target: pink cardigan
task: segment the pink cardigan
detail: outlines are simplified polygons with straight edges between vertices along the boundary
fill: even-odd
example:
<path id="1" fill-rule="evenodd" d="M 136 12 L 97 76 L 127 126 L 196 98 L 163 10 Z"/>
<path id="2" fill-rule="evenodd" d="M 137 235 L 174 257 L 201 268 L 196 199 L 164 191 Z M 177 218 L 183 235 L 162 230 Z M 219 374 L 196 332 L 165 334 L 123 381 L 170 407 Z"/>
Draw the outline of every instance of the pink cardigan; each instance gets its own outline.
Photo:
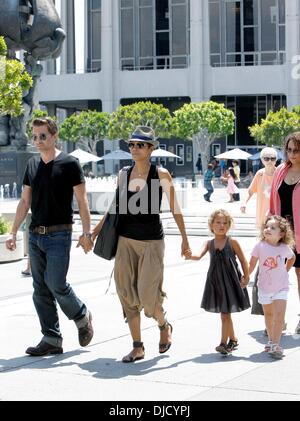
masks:
<path id="1" fill-rule="evenodd" d="M 269 214 L 274 215 L 281 215 L 281 203 L 279 194 L 278 190 L 282 183 L 288 171 L 289 167 L 290 166 L 284 163 L 277 167 L 275 172 L 272 184 L 270 198 L 270 205 Z M 300 180 L 295 187 L 293 191 L 292 202 L 294 229 L 295 238 L 296 246 L 297 253 L 300 253 Z"/>

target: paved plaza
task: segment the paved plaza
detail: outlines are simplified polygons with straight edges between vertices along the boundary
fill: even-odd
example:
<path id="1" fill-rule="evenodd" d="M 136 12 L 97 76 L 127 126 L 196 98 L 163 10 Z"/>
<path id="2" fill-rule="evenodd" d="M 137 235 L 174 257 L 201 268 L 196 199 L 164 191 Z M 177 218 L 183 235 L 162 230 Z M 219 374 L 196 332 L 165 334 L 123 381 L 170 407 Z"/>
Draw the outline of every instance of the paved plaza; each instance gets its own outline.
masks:
<path id="1" fill-rule="evenodd" d="M 145 359 L 133 364 L 123 364 L 120 359 L 131 350 L 131 339 L 127 325 L 123 321 L 121 308 L 113 283 L 106 294 L 114 262 L 104 261 L 91 253 L 87 255 L 73 243 L 69 274 L 68 278 L 78 295 L 89 307 L 93 315 L 95 334 L 91 344 L 84 349 L 78 345 L 76 324 L 68 320 L 60 311 L 61 328 L 64 339 L 64 355 L 34 358 L 25 355 L 24 351 L 29 346 L 37 344 L 41 337 L 40 328 L 32 300 L 32 278 L 21 278 L 21 271 L 26 265 L 26 260 L 0 265 L 0 332 L 1 342 L 0 365 L 0 400 L 7 401 L 91 400 L 102 401 L 205 401 L 210 400 L 233 401 L 243 400 L 252 401 L 300 401 L 300 335 L 295 335 L 294 330 L 298 320 L 299 306 L 295 273 L 291 270 L 289 298 L 286 319 L 288 327 L 282 341 L 286 356 L 281 360 L 273 360 L 263 352 L 266 339 L 263 335 L 264 322 L 262 316 L 252 316 L 249 310 L 232 315 L 240 346 L 232 355 L 225 357 L 213 351 L 220 340 L 220 315 L 205 312 L 200 306 L 209 260 L 208 254 L 198 262 L 185 261 L 180 255 L 180 237 L 176 235 L 166 235 L 166 242 L 164 290 L 168 293 L 165 303 L 168 318 L 174 327 L 172 348 L 164 355 L 158 354 L 159 331 L 153 319 L 142 318 L 142 334 L 146 352 Z M 201 192 L 195 189 L 193 203 L 184 211 L 206 217 L 215 207 L 226 207 L 234 216 L 239 217 L 239 203 L 224 203 L 228 198 L 224 189 L 218 189 L 212 197 L 213 203 L 204 202 Z M 256 240 L 254 236 L 237 238 L 248 258 Z M 14 212 L 17 203 L 12 201 L 0 201 L 0 213 Z M 193 249 L 198 249 L 207 237 L 191 236 L 190 243 Z M 254 197 L 250 202 L 248 210 L 249 218 L 253 221 L 255 202 Z M 242 199 L 247 192 L 242 189 Z M 248 290 L 251 298 L 251 286 Z"/>

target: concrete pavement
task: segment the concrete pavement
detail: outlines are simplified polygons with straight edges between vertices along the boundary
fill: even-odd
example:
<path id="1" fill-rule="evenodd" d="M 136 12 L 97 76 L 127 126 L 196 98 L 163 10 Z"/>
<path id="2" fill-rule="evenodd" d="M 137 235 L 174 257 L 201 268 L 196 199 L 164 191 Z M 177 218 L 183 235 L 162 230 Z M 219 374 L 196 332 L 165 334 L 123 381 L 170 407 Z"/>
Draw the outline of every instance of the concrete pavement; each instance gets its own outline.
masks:
<path id="1" fill-rule="evenodd" d="M 8 401 L 59 400 L 85 401 L 90 400 L 105 401 L 148 401 L 261 400 L 283 401 L 288 400 L 300 401 L 300 336 L 293 333 L 298 320 L 299 304 L 295 275 L 292 269 L 290 277 L 290 291 L 286 318 L 288 329 L 282 340 L 286 355 L 283 360 L 275 361 L 263 352 L 265 341 L 262 330 L 264 326 L 263 317 L 250 315 L 250 310 L 232 315 L 240 345 L 231 357 L 222 357 L 213 350 L 220 340 L 220 315 L 205 312 L 200 306 L 209 260 L 207 255 L 199 262 L 184 261 L 180 256 L 180 236 L 166 236 L 165 275 L 164 289 L 168 296 L 165 302 L 168 318 L 174 327 L 172 348 L 164 355 L 158 354 L 159 331 L 153 320 L 142 317 L 142 332 L 146 353 L 145 359 L 133 364 L 123 364 L 120 360 L 131 348 L 131 340 L 127 326 L 123 321 L 120 304 L 113 285 L 105 295 L 114 262 L 104 261 L 91 253 L 87 256 L 73 244 L 68 278 L 78 295 L 88 306 L 93 314 L 95 335 L 89 347 L 81 348 L 78 343 L 76 326 L 60 312 L 61 327 L 64 338 L 64 355 L 33 358 L 23 354 L 26 348 L 39 342 L 41 336 L 39 324 L 32 301 L 31 278 L 22 278 L 20 274 L 25 265 L 25 261 L 0 265 L 0 335 L 1 341 L 0 364 L 0 400 Z M 225 204 L 221 191 L 212 204 L 208 204 L 200 199 L 190 211 L 206 216 L 216 207 L 226 206 L 234 216 L 239 214 L 239 204 Z M 240 237 L 239 241 L 247 257 L 256 241 L 255 237 L 246 238 Z M 199 248 L 205 238 L 199 237 L 189 237 L 192 248 Z M 253 215 L 256 200 L 252 199 L 248 214 Z M 0 212 L 7 211 L 8 203 L 0 202 Z"/>

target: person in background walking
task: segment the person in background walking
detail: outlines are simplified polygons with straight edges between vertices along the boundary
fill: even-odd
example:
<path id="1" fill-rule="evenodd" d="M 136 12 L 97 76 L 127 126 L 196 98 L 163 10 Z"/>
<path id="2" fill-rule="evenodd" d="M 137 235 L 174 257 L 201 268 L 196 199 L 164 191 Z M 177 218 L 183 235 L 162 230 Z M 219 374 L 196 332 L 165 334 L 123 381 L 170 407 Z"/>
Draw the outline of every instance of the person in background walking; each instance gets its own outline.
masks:
<path id="1" fill-rule="evenodd" d="M 234 195 L 239 195 L 239 190 L 236 184 L 235 183 L 236 176 L 233 168 L 231 167 L 229 167 L 227 172 L 226 173 L 222 178 L 225 181 L 227 181 L 227 191 L 230 197 L 230 198 L 229 202 L 233 202 L 236 200 L 235 197 L 239 197 Z"/>
<path id="2" fill-rule="evenodd" d="M 254 271 L 257 261 L 259 261 L 258 290 L 258 298 L 263 307 L 268 336 L 268 342 L 265 347 L 265 351 L 275 358 L 283 358 L 283 350 L 279 345 L 285 316 L 287 297 L 289 287 L 288 272 L 294 263 L 296 258 L 291 248 L 294 244 L 293 233 L 287 220 L 279 216 L 274 215 L 267 218 L 263 225 L 262 223 L 260 237 L 261 241 L 255 246 L 251 254 L 249 273 L 250 274 Z"/>
<path id="3" fill-rule="evenodd" d="M 216 346 L 216 351 L 225 355 L 230 353 L 238 347 L 238 341 L 235 333 L 231 316 L 231 312 L 239 312 L 248 309 L 250 305 L 249 299 L 246 287 L 249 281 L 248 264 L 243 252 L 238 241 L 227 236 L 233 222 L 232 218 L 226 210 L 218 209 L 210 215 L 208 225 L 215 238 L 205 242 L 198 254 L 188 254 L 184 257 L 188 260 L 200 260 L 208 251 L 210 254 L 210 265 L 208 271 L 201 307 L 210 312 L 221 313 L 221 322 L 222 324 L 220 345 Z M 242 276 L 236 259 L 237 255 L 243 270 Z"/>
<path id="4" fill-rule="evenodd" d="M 213 176 L 214 178 L 213 166 L 212 164 L 208 164 L 207 170 L 205 171 L 204 176 L 204 187 L 207 191 L 208 192 L 203 195 L 204 198 L 207 202 L 211 202 L 210 198 L 214 190 L 214 188 L 212 182 Z"/>
<path id="5" fill-rule="evenodd" d="M 288 135 L 285 140 L 284 146 L 286 157 L 285 162 L 277 167 L 274 176 L 271 189 L 270 200 L 270 206 L 269 213 L 272 215 L 280 215 L 288 220 L 290 223 L 294 232 L 295 240 L 295 249 L 296 259 L 294 265 L 296 273 L 298 285 L 298 294 L 300 300 L 300 214 L 299 210 L 300 198 L 300 132 L 295 132 Z M 295 330 L 296 334 L 300 334 L 300 319 Z"/>
<path id="6" fill-rule="evenodd" d="M 235 175 L 235 179 L 234 181 L 237 187 L 239 187 L 240 183 L 240 169 L 239 162 L 237 160 L 233 160 L 232 162 L 233 168 Z"/>
<path id="7" fill-rule="evenodd" d="M 43 337 L 38 346 L 27 348 L 26 353 L 32 356 L 41 356 L 63 353 L 61 334 L 56 303 L 58 302 L 62 310 L 70 320 L 74 321 L 78 329 L 78 337 L 80 346 L 88 346 L 93 336 L 92 317 L 86 306 L 76 295 L 66 278 L 69 265 L 72 236 L 73 213 L 72 204 L 74 192 L 78 203 L 83 232 L 79 239 L 78 246 L 82 246 L 86 253 L 92 249 L 93 244 L 90 231 L 90 216 L 83 173 L 80 165 L 77 159 L 62 152 L 56 148 L 56 142 L 58 138 L 58 128 L 56 122 L 49 117 L 33 119 L 32 127 L 34 143 L 41 155 L 32 157 L 28 162 L 24 175 L 22 196 L 17 208 L 16 214 L 11 233 L 6 242 L 6 247 L 10 250 L 16 249 L 16 234 L 31 207 L 32 215 L 29 229 L 29 256 L 33 281 L 33 300 L 40 322 Z"/>
<path id="8" fill-rule="evenodd" d="M 198 158 L 196 163 L 196 167 L 199 174 L 203 173 L 202 172 L 202 165 L 201 158 L 201 154 L 198 154 Z"/>

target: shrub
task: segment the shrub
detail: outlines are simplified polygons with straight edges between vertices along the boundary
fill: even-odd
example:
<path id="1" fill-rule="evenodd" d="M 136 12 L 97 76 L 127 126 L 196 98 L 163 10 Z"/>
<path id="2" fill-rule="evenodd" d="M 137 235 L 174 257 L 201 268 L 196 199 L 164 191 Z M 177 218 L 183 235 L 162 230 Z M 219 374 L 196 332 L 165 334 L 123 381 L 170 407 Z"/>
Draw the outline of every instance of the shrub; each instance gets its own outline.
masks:
<path id="1" fill-rule="evenodd" d="M 11 228 L 11 224 L 5 219 L 2 217 L 0 217 L 0 235 L 6 234 L 10 232 Z"/>

